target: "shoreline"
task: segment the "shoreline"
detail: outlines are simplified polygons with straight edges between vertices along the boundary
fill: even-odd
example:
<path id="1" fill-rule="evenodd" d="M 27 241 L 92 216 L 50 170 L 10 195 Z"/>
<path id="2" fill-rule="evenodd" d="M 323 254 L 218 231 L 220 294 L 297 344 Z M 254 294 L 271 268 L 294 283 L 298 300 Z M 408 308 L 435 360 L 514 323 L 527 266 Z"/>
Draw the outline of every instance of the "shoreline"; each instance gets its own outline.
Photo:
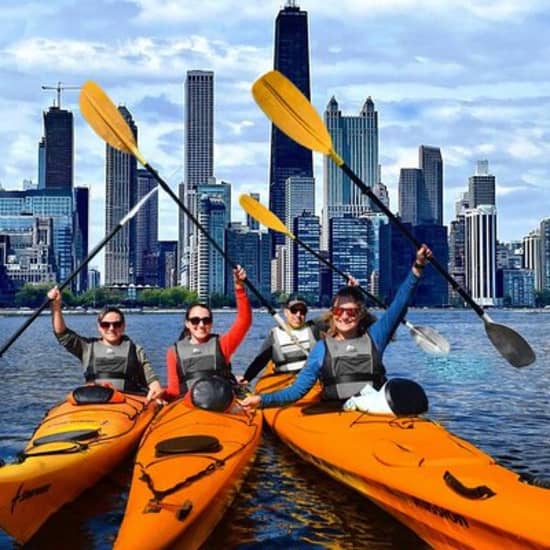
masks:
<path id="1" fill-rule="evenodd" d="M 121 311 L 127 315 L 168 314 L 184 314 L 187 308 L 128 308 L 120 307 Z M 35 309 L 25 307 L 20 308 L 0 308 L 0 317 L 10 317 L 29 316 L 35 313 Z M 550 313 L 550 306 L 542 308 L 488 308 L 492 311 L 502 311 L 530 313 Z M 63 315 L 97 315 L 102 308 L 74 309 L 67 309 L 63 308 Z M 439 308 L 415 307 L 409 307 L 409 311 L 451 311 L 456 312 L 463 311 L 467 311 L 471 312 L 471 308 L 465 307 L 466 308 L 443 307 Z M 213 313 L 236 313 L 236 308 L 225 307 L 212 309 Z M 265 307 L 253 308 L 254 312 L 259 313 L 263 312 L 268 313 Z M 310 308 L 310 312 L 320 312 L 328 310 L 327 308 Z M 50 316 L 50 311 L 45 309 L 39 316 Z M 380 308 L 368 308 L 372 311 L 384 311 Z M 282 312 L 282 306 L 276 310 Z"/>

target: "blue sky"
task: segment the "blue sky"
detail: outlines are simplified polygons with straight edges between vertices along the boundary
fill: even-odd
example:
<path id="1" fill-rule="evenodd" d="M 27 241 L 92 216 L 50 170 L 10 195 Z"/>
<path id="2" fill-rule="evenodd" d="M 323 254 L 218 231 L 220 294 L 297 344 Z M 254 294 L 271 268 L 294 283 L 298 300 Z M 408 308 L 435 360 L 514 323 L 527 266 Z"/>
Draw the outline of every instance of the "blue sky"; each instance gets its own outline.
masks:
<path id="1" fill-rule="evenodd" d="M 498 229 L 501 240 L 520 239 L 550 215 L 550 42 L 550 7 L 543 0 L 342 0 L 335 2 L 304 0 L 297 3 L 309 13 L 311 62 L 312 101 L 321 113 L 334 94 L 344 114 L 357 114 L 367 96 L 371 95 L 379 112 L 381 177 L 390 190 L 391 209 L 396 210 L 399 167 L 416 167 L 419 144 L 440 146 L 444 157 L 445 224 L 454 217 L 454 205 L 479 159 L 487 159 L 497 180 Z M 101 84 L 116 103 L 125 103 L 139 126 L 139 147 L 145 157 L 175 188 L 183 176 L 183 83 L 187 69 L 215 70 L 215 176 L 234 183 L 233 196 L 258 190 L 266 203 L 269 154 L 269 123 L 252 99 L 250 88 L 255 78 L 272 68 L 274 19 L 284 1 L 242 2 L 215 0 L 96 0 L 90 3 L 73 0 L 4 0 L 0 9 L 3 32 L 0 37 L 0 184 L 7 189 L 19 189 L 23 178 L 37 180 L 37 144 L 42 134 L 42 112 L 51 104 L 56 92 L 41 90 L 41 85 L 78 85 L 91 78 Z M 92 196 L 91 247 L 104 235 L 104 144 L 89 128 L 78 112 L 78 91 L 67 90 L 61 104 L 75 112 L 75 184 L 90 186 Z M 161 198 L 160 239 L 176 239 L 177 211 L 170 198 Z M 316 154 L 317 198 L 322 196 L 322 158 Z M 234 199 L 233 217 L 238 221 L 243 217 Z"/>

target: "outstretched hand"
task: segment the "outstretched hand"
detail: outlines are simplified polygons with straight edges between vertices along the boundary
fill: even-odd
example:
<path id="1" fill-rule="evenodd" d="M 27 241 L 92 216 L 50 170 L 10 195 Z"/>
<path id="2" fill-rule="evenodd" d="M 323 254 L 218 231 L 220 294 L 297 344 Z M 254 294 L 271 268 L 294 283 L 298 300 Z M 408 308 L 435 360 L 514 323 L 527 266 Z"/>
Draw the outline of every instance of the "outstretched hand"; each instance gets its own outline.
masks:
<path id="1" fill-rule="evenodd" d="M 251 412 L 259 406 L 261 402 L 261 397 L 258 395 L 251 395 L 241 400 L 237 401 L 240 406 L 247 412 Z"/>

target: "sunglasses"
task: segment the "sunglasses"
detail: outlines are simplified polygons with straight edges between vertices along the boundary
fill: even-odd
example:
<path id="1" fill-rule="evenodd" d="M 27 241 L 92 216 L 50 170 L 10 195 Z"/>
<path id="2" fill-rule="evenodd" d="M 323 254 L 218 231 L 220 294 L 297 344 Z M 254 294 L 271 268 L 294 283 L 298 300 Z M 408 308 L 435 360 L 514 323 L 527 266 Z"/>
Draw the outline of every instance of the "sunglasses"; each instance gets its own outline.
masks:
<path id="1" fill-rule="evenodd" d="M 341 317 L 345 313 L 351 318 L 355 318 L 358 316 L 359 312 L 359 308 L 354 307 L 350 308 L 338 307 L 333 307 L 332 310 L 333 315 L 337 317 Z"/>
<path id="2" fill-rule="evenodd" d="M 291 313 L 294 314 L 299 313 L 304 316 L 307 314 L 307 308 L 306 308 L 302 306 L 290 306 L 292 307 L 288 308 Z"/>
<path id="3" fill-rule="evenodd" d="M 203 325 L 211 325 L 212 323 L 212 317 L 208 316 L 209 317 L 201 317 L 195 316 L 197 317 L 192 317 L 188 319 L 187 320 L 194 326 L 200 325 L 201 321 Z"/>
<path id="4" fill-rule="evenodd" d="M 111 327 L 114 329 L 120 329 L 124 323 L 120 320 L 116 320 L 118 321 L 111 322 L 105 321 L 101 321 L 99 322 L 99 326 L 103 329 L 107 329 Z"/>

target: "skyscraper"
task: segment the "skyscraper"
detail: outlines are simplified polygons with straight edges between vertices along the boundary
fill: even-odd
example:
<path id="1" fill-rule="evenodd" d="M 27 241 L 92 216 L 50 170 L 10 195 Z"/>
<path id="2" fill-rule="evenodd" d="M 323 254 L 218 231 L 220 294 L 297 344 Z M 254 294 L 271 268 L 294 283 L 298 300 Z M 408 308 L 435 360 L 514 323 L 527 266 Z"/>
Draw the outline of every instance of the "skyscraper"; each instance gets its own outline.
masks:
<path id="1" fill-rule="evenodd" d="M 75 267 L 81 264 L 88 254 L 89 240 L 89 188 L 85 187 L 74 187 L 74 218 L 73 222 L 74 234 L 74 241 L 73 245 L 74 255 L 74 263 Z M 83 269 L 77 277 L 74 286 L 77 293 L 87 290 L 88 284 L 87 270 Z"/>
<path id="2" fill-rule="evenodd" d="M 223 257 L 202 233 L 199 233 L 198 248 L 198 280 L 197 291 L 199 300 L 207 302 L 213 293 L 224 295 L 225 271 L 225 261 Z M 225 233 L 227 214 L 227 204 L 220 198 L 202 192 L 199 196 L 198 215 L 199 221 L 213 240 L 219 245 L 221 249 L 225 251 Z"/>
<path id="3" fill-rule="evenodd" d="M 374 188 L 379 182 L 378 149 L 378 114 L 374 107 L 374 103 L 369 95 L 358 116 L 343 116 L 335 97 L 331 98 L 324 113 L 325 123 L 332 138 L 335 149 L 339 151 L 347 165 L 364 181 L 367 186 Z M 325 249 L 328 245 L 328 237 L 329 219 L 347 214 L 357 216 L 372 209 L 371 201 L 333 162 L 325 157 L 324 161 L 323 202 L 323 232 L 322 245 Z"/>
<path id="4" fill-rule="evenodd" d="M 294 278 L 293 288 L 295 292 L 306 296 L 311 305 L 318 303 L 320 299 L 321 291 L 321 276 L 319 264 L 319 260 L 307 250 L 294 241 L 293 246 Z M 314 250 L 319 252 L 320 246 L 320 222 L 319 217 L 309 212 L 304 212 L 293 219 L 293 232 L 300 240 Z"/>
<path id="5" fill-rule="evenodd" d="M 355 217 L 351 214 L 345 214 L 341 217 L 334 217 L 329 221 L 330 229 L 329 249 L 331 253 L 331 262 L 341 270 L 354 276 L 359 282 L 362 287 L 367 288 L 368 284 L 369 258 L 369 248 L 368 244 L 371 239 L 369 234 L 372 230 L 372 225 L 368 219 Z M 345 282 L 341 277 L 334 275 L 332 292 L 333 296 Z"/>
<path id="6" fill-rule="evenodd" d="M 44 187 L 47 189 L 60 189 L 68 191 L 72 191 L 73 187 L 73 162 L 74 151 L 73 134 L 73 116 L 72 112 L 62 109 L 57 106 L 53 106 L 43 115 L 44 121 L 44 149 L 45 153 L 44 174 Z"/>
<path id="7" fill-rule="evenodd" d="M 255 230 L 259 230 L 259 222 L 253 217 L 250 214 L 246 213 L 246 224 L 250 229 Z M 257 201 L 260 201 L 260 194 L 258 193 L 250 193 L 250 196 Z"/>
<path id="8" fill-rule="evenodd" d="M 533 230 L 528 235 L 523 238 L 523 263 L 522 267 L 533 271 L 534 275 L 534 287 L 536 291 L 541 291 L 544 289 L 541 265 L 541 239 L 539 230 Z"/>
<path id="9" fill-rule="evenodd" d="M 313 216 L 315 201 L 315 181 L 313 177 L 306 177 L 292 176 L 287 179 L 285 183 L 285 218 L 287 221 L 287 227 L 293 228 L 295 218 L 305 212 Z M 295 292 L 295 252 L 294 241 L 287 236 L 285 239 L 286 254 L 284 284 L 282 288 L 278 289 L 290 293 Z"/>
<path id="10" fill-rule="evenodd" d="M 490 205 L 495 206 L 495 176 L 489 173 L 488 161 L 478 161 L 476 167 L 476 173 L 472 176 L 469 177 L 469 198 L 470 208 L 475 208 L 481 205 Z"/>
<path id="11" fill-rule="evenodd" d="M 400 173 L 398 187 L 398 204 L 399 216 L 404 223 L 408 223 L 415 225 L 422 223 L 425 221 L 421 218 L 423 193 L 424 181 L 422 170 L 415 168 L 401 168 Z"/>
<path id="12" fill-rule="evenodd" d="M 196 191 L 198 185 L 207 183 L 208 179 L 213 176 L 214 148 L 214 75 L 212 71 L 192 70 L 187 72 L 184 88 L 185 117 L 184 124 L 184 181 L 179 190 L 179 197 L 192 214 L 196 217 L 198 208 Z M 197 282 L 196 260 L 193 256 L 197 250 L 197 228 L 180 209 L 179 214 L 179 244 L 181 267 L 181 283 L 196 290 Z"/>
<path id="13" fill-rule="evenodd" d="M 133 155 L 121 152 L 106 144 L 106 201 L 105 224 L 106 234 L 110 233 L 113 229 L 128 212 L 133 205 L 132 200 L 136 198 L 137 176 L 136 160 Z M 105 250 L 105 285 L 122 284 L 128 284 L 134 281 L 133 267 L 130 262 L 131 242 L 130 228 L 127 223 L 107 244 Z M 137 127 L 134 122 L 131 114 L 125 106 L 118 106 L 119 111 L 128 124 L 137 142 Z"/>
<path id="14" fill-rule="evenodd" d="M 154 254 L 158 249 L 158 193 L 155 193 L 140 209 L 134 219 L 136 225 L 132 228 L 135 232 L 135 246 L 131 246 L 132 263 L 135 269 L 135 284 L 146 284 L 145 275 L 145 258 L 149 255 Z M 134 203 L 140 200 L 157 185 L 156 181 L 152 175 L 145 169 L 137 169 L 137 186 L 136 197 Z"/>
<path id="15" fill-rule="evenodd" d="M 422 215 L 424 222 L 439 225 L 443 225 L 443 164 L 441 152 L 439 148 L 422 145 L 419 148 L 419 167 L 422 171 L 424 179 L 424 190 L 425 196 L 424 211 Z"/>
<path id="16" fill-rule="evenodd" d="M 497 305 L 496 300 L 496 207 L 489 205 L 483 205 L 476 208 L 471 208 L 465 212 L 465 279 L 467 288 L 476 302 L 481 306 L 492 306 Z"/>
<path id="17" fill-rule="evenodd" d="M 310 100 L 310 93 L 309 48 L 307 12 L 301 10 L 296 4 L 295 0 L 287 0 L 285 7 L 278 13 L 275 26 L 274 68 L 282 73 L 297 86 L 300 91 Z M 285 181 L 292 176 L 313 177 L 312 152 L 298 144 L 279 130 L 276 126 L 272 124 L 269 188 L 269 207 L 283 222 L 287 223 L 285 216 Z M 284 235 L 272 231 L 272 257 L 276 246 L 284 243 Z"/>

